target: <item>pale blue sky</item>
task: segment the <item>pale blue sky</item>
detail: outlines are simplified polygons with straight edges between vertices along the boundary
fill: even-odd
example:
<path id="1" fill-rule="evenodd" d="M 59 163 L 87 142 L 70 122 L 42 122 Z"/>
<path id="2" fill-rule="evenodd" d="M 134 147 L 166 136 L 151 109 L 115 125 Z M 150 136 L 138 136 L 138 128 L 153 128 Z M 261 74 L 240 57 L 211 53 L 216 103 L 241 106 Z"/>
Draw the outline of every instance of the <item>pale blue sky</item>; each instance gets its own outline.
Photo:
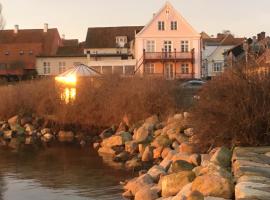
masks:
<path id="1" fill-rule="evenodd" d="M 45 22 L 49 23 L 49 27 L 58 27 L 60 34 L 65 34 L 67 38 L 78 38 L 85 41 L 87 27 L 102 26 L 145 25 L 152 17 L 152 14 L 160 9 L 164 4 L 166 0 L 0 0 L 4 8 L 3 13 L 6 20 L 6 29 L 13 28 L 16 23 L 22 28 L 42 28 Z M 205 31 L 210 34 L 215 34 L 223 30 L 228 29 L 238 36 L 251 36 L 263 30 L 270 34 L 270 0 L 178 0 L 171 0 L 171 2 L 176 8 L 191 24 L 198 32 Z"/>

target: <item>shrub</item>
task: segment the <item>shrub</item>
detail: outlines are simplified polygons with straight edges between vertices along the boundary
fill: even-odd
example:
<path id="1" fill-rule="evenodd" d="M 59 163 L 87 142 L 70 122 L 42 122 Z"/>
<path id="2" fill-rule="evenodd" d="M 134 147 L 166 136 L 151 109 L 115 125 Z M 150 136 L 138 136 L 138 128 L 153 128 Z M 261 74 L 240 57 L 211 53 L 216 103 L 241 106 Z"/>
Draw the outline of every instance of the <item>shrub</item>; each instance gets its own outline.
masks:
<path id="1" fill-rule="evenodd" d="M 200 99 L 193 109 L 192 122 L 194 126 L 196 134 L 195 137 L 203 149 L 207 149 L 211 147 L 226 145 L 231 147 L 235 145 L 256 145 L 270 145 L 270 139 L 269 135 L 270 127 L 270 75 L 266 74 L 262 76 L 256 73 L 249 73 L 245 72 L 244 68 L 237 68 L 228 70 L 222 75 L 217 77 L 208 83 L 206 85 L 200 93 Z"/>

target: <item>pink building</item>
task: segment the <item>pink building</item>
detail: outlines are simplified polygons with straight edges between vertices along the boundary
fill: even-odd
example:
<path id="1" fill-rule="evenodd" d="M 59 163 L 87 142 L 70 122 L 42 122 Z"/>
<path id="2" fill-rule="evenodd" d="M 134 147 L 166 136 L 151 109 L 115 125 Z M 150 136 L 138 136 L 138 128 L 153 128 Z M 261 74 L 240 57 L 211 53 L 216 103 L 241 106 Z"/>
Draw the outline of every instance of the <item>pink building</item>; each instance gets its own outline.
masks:
<path id="1" fill-rule="evenodd" d="M 167 79 L 172 79 L 179 78 L 184 79 L 197 78 L 201 78 L 201 36 L 181 15 L 168 1 L 163 8 L 159 12 L 154 15 L 152 20 L 135 36 L 135 57 L 137 61 L 136 68 L 136 73 L 141 74 L 155 76 L 163 76 Z"/>

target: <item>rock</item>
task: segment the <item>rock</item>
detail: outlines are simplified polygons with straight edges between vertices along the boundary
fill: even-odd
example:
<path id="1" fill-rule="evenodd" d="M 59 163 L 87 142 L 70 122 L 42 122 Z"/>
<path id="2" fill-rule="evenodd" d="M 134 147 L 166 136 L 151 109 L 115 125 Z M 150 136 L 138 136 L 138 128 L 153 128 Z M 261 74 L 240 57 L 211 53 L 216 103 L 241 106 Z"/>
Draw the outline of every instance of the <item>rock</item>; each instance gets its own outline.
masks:
<path id="1" fill-rule="evenodd" d="M 121 152 L 120 154 L 116 155 L 116 157 L 114 159 L 115 162 L 126 162 L 129 158 L 129 153 L 125 151 Z"/>
<path id="2" fill-rule="evenodd" d="M 195 145 L 183 142 L 183 143 L 180 144 L 179 148 L 179 152 L 182 153 L 191 153 L 189 154 L 197 153 L 199 151 L 197 147 Z"/>
<path id="3" fill-rule="evenodd" d="M 176 160 L 178 161 L 174 161 L 171 166 L 169 170 L 169 172 L 175 173 L 183 171 L 191 171 L 194 167 L 193 165 L 186 161 L 182 160 Z"/>
<path id="4" fill-rule="evenodd" d="M 197 191 L 193 191 L 187 196 L 186 200 L 204 200 L 204 196 L 199 192 Z"/>
<path id="5" fill-rule="evenodd" d="M 158 196 L 157 192 L 148 187 L 144 187 L 146 188 L 141 188 L 135 195 L 135 199 L 133 200 L 154 200 L 158 198 Z"/>
<path id="6" fill-rule="evenodd" d="M 172 144 L 172 148 L 175 150 L 178 150 L 179 148 L 179 143 L 176 141 L 175 140 Z"/>
<path id="7" fill-rule="evenodd" d="M 20 121 L 20 117 L 17 115 L 15 116 L 14 116 L 9 119 L 8 118 L 8 123 L 11 129 L 13 130 L 14 128 L 14 126 L 19 125 Z"/>
<path id="8" fill-rule="evenodd" d="M 160 164 L 160 165 L 165 171 L 169 171 L 167 170 L 169 169 L 172 162 L 172 160 L 165 158 L 165 160 L 164 158 Z"/>
<path id="9" fill-rule="evenodd" d="M 145 120 L 145 123 L 149 123 L 155 125 L 159 123 L 159 120 L 157 115 L 154 115 L 150 117 Z"/>
<path id="10" fill-rule="evenodd" d="M 186 136 L 182 134 L 179 134 L 175 136 L 175 139 L 179 142 L 177 143 L 181 143 L 180 144 L 189 142 L 189 138 Z"/>
<path id="11" fill-rule="evenodd" d="M 93 143 L 93 148 L 96 150 L 100 148 L 101 147 L 100 143 Z"/>
<path id="12" fill-rule="evenodd" d="M 204 200 L 228 200 L 230 199 L 218 198 L 220 197 L 215 197 L 207 196 L 209 197 L 205 197 Z"/>
<path id="13" fill-rule="evenodd" d="M 184 118 L 182 113 L 177 113 L 179 114 L 175 114 L 173 117 L 174 119 L 179 120 L 183 120 L 183 118 Z"/>
<path id="14" fill-rule="evenodd" d="M 162 197 L 168 197 L 176 195 L 184 186 L 192 182 L 195 178 L 195 174 L 191 171 L 181 171 L 183 172 L 175 173 L 162 177 L 161 181 L 162 193 Z"/>
<path id="15" fill-rule="evenodd" d="M 149 134 L 149 133 L 148 129 L 143 126 L 141 127 L 137 130 L 133 136 L 133 139 L 138 143 L 142 143 L 147 141 Z"/>
<path id="16" fill-rule="evenodd" d="M 132 170 L 138 170 L 142 168 L 142 164 L 140 160 L 138 158 L 134 157 L 134 158 L 126 162 L 125 165 L 126 168 Z"/>
<path id="17" fill-rule="evenodd" d="M 114 132 L 113 128 L 109 128 L 105 130 L 98 136 L 102 139 L 105 139 L 111 137 L 114 133 Z"/>
<path id="18" fill-rule="evenodd" d="M 115 132 L 128 131 L 129 131 L 129 128 L 126 122 L 122 121 L 119 125 L 117 131 Z"/>
<path id="19" fill-rule="evenodd" d="M 58 140 L 61 142 L 72 142 L 74 139 L 74 133 L 71 131 L 59 131 L 58 136 Z"/>
<path id="20" fill-rule="evenodd" d="M 144 152 L 147 145 L 145 144 L 139 144 L 138 146 L 140 155 L 142 156 Z"/>
<path id="21" fill-rule="evenodd" d="M 154 139 L 153 143 L 152 141 L 152 146 L 157 147 L 155 148 L 162 147 L 166 147 L 170 146 L 172 142 L 168 137 L 169 136 L 163 135 L 161 135 Z"/>
<path id="22" fill-rule="evenodd" d="M 134 195 L 135 196 L 138 191 L 143 188 L 151 188 L 154 184 L 152 179 L 150 175 L 146 174 L 144 175 L 143 175 L 139 177 L 133 179 L 128 182 L 124 187 L 125 190 L 130 191 L 131 191 L 132 195 Z"/>
<path id="23" fill-rule="evenodd" d="M 155 138 L 161 135 L 162 134 L 162 130 L 160 129 L 159 129 L 155 131 L 153 135 L 154 135 L 154 139 Z"/>
<path id="24" fill-rule="evenodd" d="M 26 145 L 30 145 L 33 144 L 33 137 L 29 136 L 31 137 L 26 137 L 25 139 L 25 143 Z"/>
<path id="25" fill-rule="evenodd" d="M 188 160 L 190 163 L 196 166 L 200 166 L 201 164 L 201 158 L 200 154 L 194 154 L 190 155 L 190 156 Z"/>
<path id="26" fill-rule="evenodd" d="M 189 128 L 184 130 L 184 134 L 189 137 L 193 136 L 194 134 L 194 129 L 193 128 Z"/>
<path id="27" fill-rule="evenodd" d="M 41 140 L 46 143 L 51 142 L 53 140 L 54 136 L 50 133 L 44 133 L 46 134 L 42 135 Z"/>
<path id="28" fill-rule="evenodd" d="M 189 112 L 185 112 L 183 113 L 184 119 L 188 119 L 191 115 Z"/>
<path id="29" fill-rule="evenodd" d="M 270 199 L 269 184 L 258 183 L 250 182 L 240 182 L 242 183 L 238 183 L 235 188 L 235 196 L 236 200 L 240 200 L 245 199 L 249 200 L 250 199 L 256 199 L 263 200 Z"/>
<path id="30" fill-rule="evenodd" d="M 166 173 L 163 167 L 156 165 L 153 166 L 153 167 L 148 170 L 147 174 L 149 174 L 154 181 L 155 182 L 157 182 L 159 179 L 161 175 L 166 175 Z"/>
<path id="31" fill-rule="evenodd" d="M 125 143 L 125 151 L 130 152 L 128 153 L 133 154 L 137 152 L 138 152 L 138 146 L 137 142 L 133 141 L 128 141 L 126 142 Z"/>
<path id="32" fill-rule="evenodd" d="M 110 148 L 115 146 L 119 146 L 124 144 L 121 136 L 117 135 L 114 135 L 114 136 L 104 139 L 101 144 L 102 147 L 108 147 Z"/>
<path id="33" fill-rule="evenodd" d="M 170 152 L 173 150 L 168 147 L 166 148 L 164 148 L 161 154 L 161 156 L 164 160 L 165 156 L 166 158 L 169 153 Z"/>
<path id="34" fill-rule="evenodd" d="M 23 116 L 20 120 L 20 124 L 23 126 L 27 124 L 31 124 L 33 119 L 31 116 Z"/>
<path id="35" fill-rule="evenodd" d="M 234 185 L 232 180 L 212 174 L 208 174 L 206 175 L 200 176 L 196 178 L 192 184 L 192 191 L 197 191 L 201 192 L 204 196 L 213 196 L 218 197 L 225 198 L 229 199 L 233 197 L 234 191 Z"/>
<path id="36" fill-rule="evenodd" d="M 120 134 L 122 138 L 123 143 L 125 143 L 132 140 L 132 135 L 128 132 L 121 132 Z"/>
<path id="37" fill-rule="evenodd" d="M 197 175 L 195 176 L 199 176 L 202 175 L 201 170 L 204 168 L 202 166 L 198 166 L 192 169 L 192 171 Z"/>
<path id="38" fill-rule="evenodd" d="M 185 185 L 176 196 L 171 199 L 173 200 L 184 200 L 191 192 L 192 183 L 188 183 L 190 184 Z"/>
<path id="39" fill-rule="evenodd" d="M 142 160 L 144 162 L 148 162 L 153 160 L 153 151 L 151 147 L 149 146 L 148 145 L 145 149 L 144 153 L 143 151 Z"/>
<path id="40" fill-rule="evenodd" d="M 208 154 L 201 154 L 201 166 L 206 167 L 210 162 L 211 156 Z"/>
<path id="41" fill-rule="evenodd" d="M 116 154 L 116 150 L 115 152 L 112 148 L 106 146 L 102 146 L 104 147 L 100 147 L 98 150 L 98 153 L 101 154 L 106 154 L 114 156 Z"/>
<path id="42" fill-rule="evenodd" d="M 12 138 L 9 143 L 8 146 L 13 149 L 18 149 L 19 147 L 19 143 L 17 139 L 18 138 Z"/>
<path id="43" fill-rule="evenodd" d="M 29 124 L 25 124 L 24 126 L 25 130 L 27 133 L 27 135 L 32 135 L 32 134 L 35 129 L 33 125 Z"/>
<path id="44" fill-rule="evenodd" d="M 218 148 L 218 149 L 211 158 L 210 161 L 221 166 L 226 168 L 231 166 L 231 163 L 232 153 L 229 149 L 225 147 L 220 147 L 222 148 Z"/>
<path id="45" fill-rule="evenodd" d="M 51 133 L 51 130 L 49 128 L 45 128 L 41 130 L 41 134 L 43 135 L 47 133 Z"/>
<path id="46" fill-rule="evenodd" d="M 6 139 L 11 139 L 15 133 L 11 130 L 7 131 L 4 131 L 3 134 L 3 138 Z"/>
<path id="47" fill-rule="evenodd" d="M 127 191 L 122 194 L 122 195 L 124 198 L 131 199 L 133 196 L 131 192 L 132 191 Z"/>
<path id="48" fill-rule="evenodd" d="M 159 148 L 155 148 L 153 151 L 153 155 L 154 159 L 157 159 L 161 157 L 161 154 L 163 150 L 163 147 L 157 147 Z"/>

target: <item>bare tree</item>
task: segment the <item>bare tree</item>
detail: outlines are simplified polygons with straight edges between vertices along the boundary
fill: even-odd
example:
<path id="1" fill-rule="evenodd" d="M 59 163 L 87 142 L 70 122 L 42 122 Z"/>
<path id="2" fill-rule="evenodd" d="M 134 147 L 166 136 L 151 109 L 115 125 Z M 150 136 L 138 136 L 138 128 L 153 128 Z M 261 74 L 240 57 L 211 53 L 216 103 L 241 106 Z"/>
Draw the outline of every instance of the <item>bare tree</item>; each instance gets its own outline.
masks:
<path id="1" fill-rule="evenodd" d="M 0 30 L 2 30 L 4 28 L 5 24 L 5 23 L 2 13 L 2 7 L 3 9 L 1 2 L 0 4 Z"/>

